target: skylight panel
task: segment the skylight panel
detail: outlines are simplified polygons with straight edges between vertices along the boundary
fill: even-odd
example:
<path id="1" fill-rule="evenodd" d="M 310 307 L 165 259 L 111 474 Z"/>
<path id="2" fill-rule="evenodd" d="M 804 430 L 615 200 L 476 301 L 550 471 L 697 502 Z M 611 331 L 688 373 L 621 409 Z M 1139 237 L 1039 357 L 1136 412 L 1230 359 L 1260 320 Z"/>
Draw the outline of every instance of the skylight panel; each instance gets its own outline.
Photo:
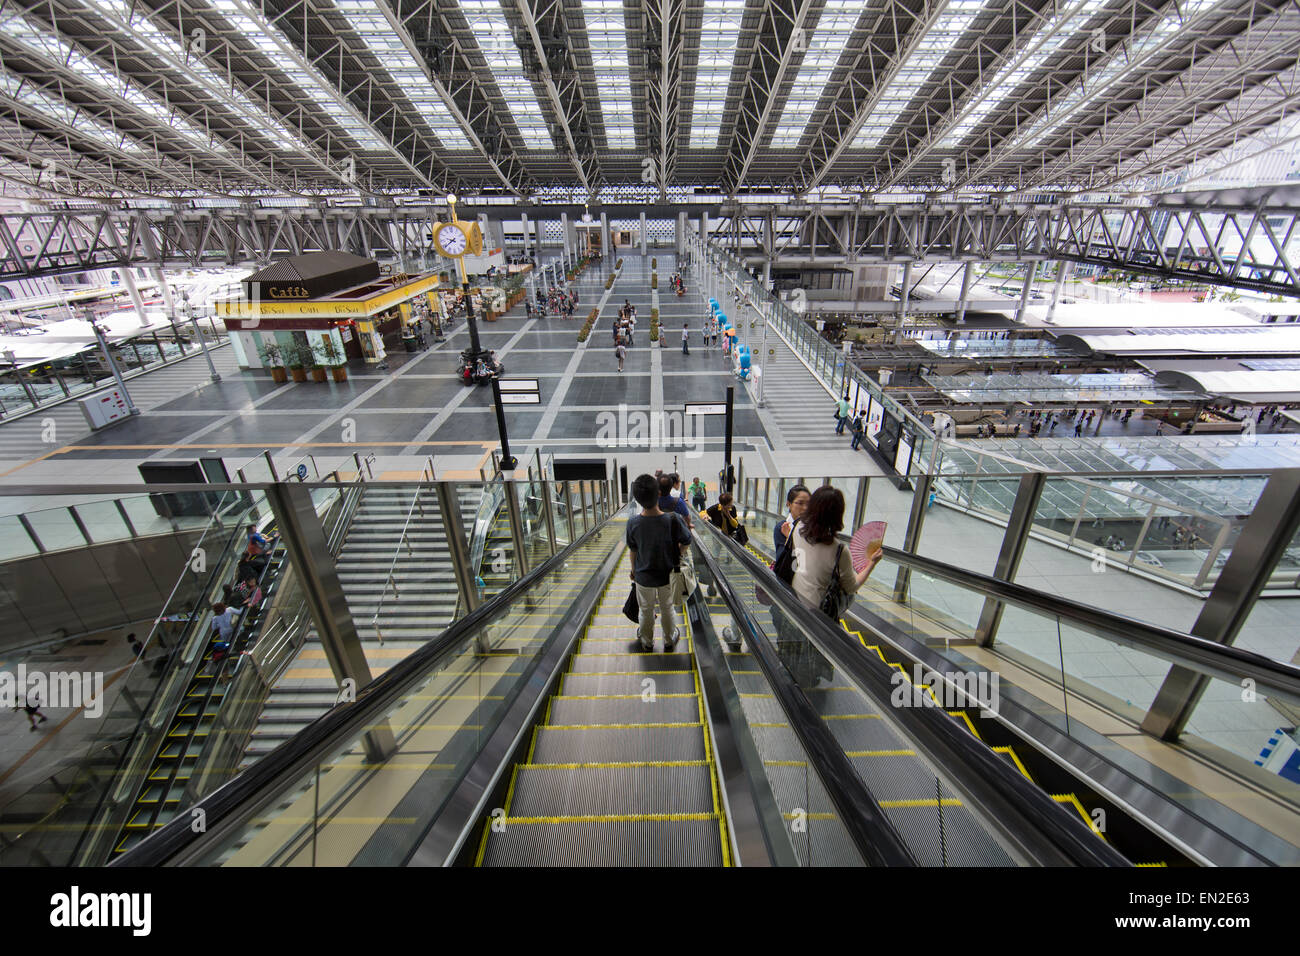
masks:
<path id="1" fill-rule="evenodd" d="M 278 70 L 296 86 L 299 91 L 317 105 L 363 149 L 374 150 L 387 150 L 389 145 L 365 125 L 357 121 L 349 110 L 338 99 L 338 95 L 317 72 L 304 70 L 293 59 L 286 59 L 287 44 L 270 34 L 274 28 L 253 13 L 251 8 L 234 0 L 215 0 L 214 5 L 225 19 L 260 50 L 275 61 Z"/>
<path id="2" fill-rule="evenodd" d="M 391 25 L 371 0 L 336 0 L 336 5 L 369 49 L 376 57 L 391 80 L 416 108 L 423 122 L 440 145 L 449 150 L 467 151 L 473 149 L 455 118 L 432 87 L 426 74 L 394 32 Z"/>
<path id="3" fill-rule="evenodd" d="M 7 72 L 0 72 L 0 92 L 31 107 L 55 121 L 70 127 L 97 140 L 115 150 L 131 153 L 143 152 L 143 148 L 140 144 L 126 137 L 71 106 L 64 101 L 34 88 L 30 84 L 24 85 L 19 78 Z"/>
<path id="4" fill-rule="evenodd" d="M 87 0 L 90 4 L 109 17 L 126 25 L 126 29 L 138 40 L 143 40 L 173 59 L 185 63 L 188 70 L 205 84 L 208 92 L 218 98 L 222 104 L 233 111 L 253 129 L 270 138 L 274 147 L 284 152 L 312 154 L 315 149 L 293 135 L 265 108 L 231 86 L 226 79 L 218 75 L 198 57 L 191 57 L 178 41 L 158 29 L 140 9 L 129 9 L 125 0 Z"/>
<path id="5" fill-rule="evenodd" d="M 1076 27 L 1085 23 L 1106 5 L 1107 0 L 1083 0 L 1050 20 L 1040 31 L 1045 39 L 1031 46 L 1027 54 L 1015 57 L 1003 67 L 993 82 L 988 95 L 959 123 L 955 125 L 939 144 L 941 148 L 957 147 L 985 117 L 999 106 L 1017 87 L 1031 76 L 1063 47 L 1073 47 L 1077 42 L 1080 30 L 1064 30 L 1065 25 L 1074 20 Z"/>
<path id="6" fill-rule="evenodd" d="M 914 52 L 902 66 L 852 143 L 852 148 L 868 149 L 877 147 L 911 102 L 920 89 L 933 78 L 942 62 L 983 11 L 985 0 L 952 0 Z"/>
<path id="7" fill-rule="evenodd" d="M 150 116 L 182 136 L 194 145 L 229 155 L 228 151 L 211 137 L 154 98 L 142 92 L 130 80 L 103 67 L 58 38 L 40 29 L 18 15 L 0 19 L 0 31 L 38 52 L 66 65 L 87 80 L 106 92 L 130 104 L 141 112 Z"/>
<path id="8" fill-rule="evenodd" d="M 809 40 L 808 47 L 778 123 L 771 138 L 772 148 L 793 148 L 798 146 L 815 109 L 862 13 L 863 6 L 860 0 L 828 0 Z"/>
<path id="9" fill-rule="evenodd" d="M 1100 69 L 1075 84 L 1070 92 L 1054 99 L 1050 108 L 1025 130 L 1011 140 L 1009 149 L 1033 148 L 1041 145 L 1076 107 L 1098 95 L 1113 80 L 1181 29 L 1188 27 L 1191 21 L 1220 4 L 1224 0 L 1187 0 L 1179 7 L 1175 7 L 1140 37 L 1134 37 L 1127 42 L 1127 55 L 1115 55 Z"/>
<path id="10" fill-rule="evenodd" d="M 460 5 L 498 87 L 507 103 L 527 148 L 536 148 L 537 144 L 547 144 L 554 148 L 550 130 L 529 80 L 525 77 L 522 60 L 500 3 L 495 0 L 460 0 Z"/>
<path id="11" fill-rule="evenodd" d="M 710 148 L 718 145 L 739 35 L 745 9 L 745 0 L 705 0 L 696 73 L 689 145 L 693 148 Z"/>
<path id="12" fill-rule="evenodd" d="M 609 148 L 635 148 L 635 117 L 631 98 L 630 67 L 627 56 L 627 39 L 621 0 L 583 0 L 582 7 L 605 128 L 606 141 Z"/>

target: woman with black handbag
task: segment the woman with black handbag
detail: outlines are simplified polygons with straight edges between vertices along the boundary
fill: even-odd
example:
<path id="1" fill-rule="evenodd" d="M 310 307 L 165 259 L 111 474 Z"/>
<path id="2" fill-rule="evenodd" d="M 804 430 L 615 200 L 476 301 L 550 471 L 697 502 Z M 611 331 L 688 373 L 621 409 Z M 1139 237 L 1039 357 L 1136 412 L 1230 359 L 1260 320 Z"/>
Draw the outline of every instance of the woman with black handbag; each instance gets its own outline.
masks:
<path id="1" fill-rule="evenodd" d="M 855 574 L 848 548 L 835 537 L 843 527 L 845 504 L 842 492 L 830 486 L 823 486 L 813 493 L 802 519 L 791 531 L 788 546 L 792 553 L 792 589 L 803 605 L 812 610 L 820 610 L 838 626 L 842 614 L 856 592 L 866 581 L 883 556 L 882 549 L 872 554 L 862 572 Z M 802 686 L 813 687 L 833 679 L 834 669 L 830 662 L 801 635 L 797 648 L 787 649 L 787 666 Z"/>

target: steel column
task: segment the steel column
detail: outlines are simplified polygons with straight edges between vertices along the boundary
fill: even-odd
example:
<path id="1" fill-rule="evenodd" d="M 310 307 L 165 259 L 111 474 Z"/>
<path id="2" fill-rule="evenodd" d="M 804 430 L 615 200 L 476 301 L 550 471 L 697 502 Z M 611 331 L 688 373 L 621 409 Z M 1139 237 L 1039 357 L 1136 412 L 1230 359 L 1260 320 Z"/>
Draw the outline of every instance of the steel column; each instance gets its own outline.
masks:
<path id="1" fill-rule="evenodd" d="M 1016 497 L 1009 516 L 1007 526 L 993 573 L 994 578 L 1008 582 L 1013 582 L 1027 544 L 1034 517 L 1045 483 L 1045 474 L 1041 472 L 1029 472 L 1020 477 Z M 975 637 L 978 644 L 987 647 L 993 645 L 1004 608 L 1003 602 L 986 597 L 976 628 Z"/>
<path id="2" fill-rule="evenodd" d="M 318 516 L 309 489 L 298 483 L 276 483 L 267 486 L 265 492 L 293 568 L 298 578 L 321 645 L 334 676 L 341 686 L 348 680 L 352 683 L 352 696 L 371 683 L 372 675 L 329 548 L 327 536 Z M 365 747 L 368 759 L 375 762 L 385 760 L 396 748 L 395 737 L 385 722 L 371 728 L 365 735 Z"/>
<path id="3" fill-rule="evenodd" d="M 903 550 L 908 553 L 916 553 L 926 513 L 926 505 L 933 477 L 927 473 L 915 477 L 916 486 L 914 492 L 904 541 Z M 900 566 L 895 580 L 893 601 L 904 604 L 908 598 L 908 590 L 910 579 L 910 568 Z"/>
<path id="4" fill-rule="evenodd" d="M 1290 546 L 1300 528 L 1300 469 L 1292 468 L 1273 472 L 1189 633 L 1225 645 L 1232 645 L 1286 549 Z M 1140 727 L 1144 731 L 1169 742 L 1178 738 L 1208 685 L 1209 679 L 1186 668 L 1176 666 L 1171 668 Z"/>

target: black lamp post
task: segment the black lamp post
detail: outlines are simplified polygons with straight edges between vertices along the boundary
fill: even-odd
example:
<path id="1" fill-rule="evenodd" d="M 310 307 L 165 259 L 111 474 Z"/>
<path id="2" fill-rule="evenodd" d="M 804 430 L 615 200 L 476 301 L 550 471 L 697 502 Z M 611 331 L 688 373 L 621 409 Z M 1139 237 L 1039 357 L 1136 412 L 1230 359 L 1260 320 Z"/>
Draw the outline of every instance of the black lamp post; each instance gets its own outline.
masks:
<path id="1" fill-rule="evenodd" d="M 503 471 L 514 471 L 517 467 L 518 461 L 510 454 L 507 428 L 498 380 L 495 369 L 495 363 L 492 363 L 491 386 L 494 406 L 502 453 L 500 466 Z M 471 363 L 476 363 L 481 358 L 486 362 L 492 362 L 490 354 L 482 347 L 476 323 L 468 279 L 462 257 L 457 257 L 462 279 L 462 287 L 466 308 L 466 318 L 471 344 Z M 452 220 L 456 220 L 455 209 L 456 196 L 450 194 L 447 199 L 451 208 Z"/>

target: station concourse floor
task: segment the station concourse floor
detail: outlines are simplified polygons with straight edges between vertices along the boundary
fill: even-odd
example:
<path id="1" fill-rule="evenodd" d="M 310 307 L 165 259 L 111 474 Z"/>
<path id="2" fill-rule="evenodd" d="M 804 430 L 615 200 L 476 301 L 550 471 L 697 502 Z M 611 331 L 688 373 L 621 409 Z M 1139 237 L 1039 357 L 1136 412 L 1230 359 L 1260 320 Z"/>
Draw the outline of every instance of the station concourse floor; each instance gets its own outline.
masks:
<path id="1" fill-rule="evenodd" d="M 354 362 L 346 382 L 275 383 L 267 370 L 239 370 L 228 347 L 213 350 L 223 380 L 212 384 L 203 358 L 191 359 L 150 375 L 168 376 L 166 389 L 147 391 L 148 375 L 132 381 L 127 388 L 149 395 L 139 416 L 90 434 L 75 403 L 0 426 L 0 484 L 137 482 L 140 461 L 222 456 L 232 477 L 241 467 L 250 481 L 271 478 L 262 453 L 269 450 L 281 475 L 304 463 L 323 477 L 337 467 L 353 470 L 353 455 L 374 455 L 391 478 L 416 478 L 431 455 L 439 477 L 475 478 L 499 441 L 490 388 L 463 386 L 454 375 L 459 352 L 470 344 L 463 318 L 444 341 L 418 353 L 390 352 L 386 369 Z M 589 267 L 573 285 L 580 297 L 573 318 L 527 317 L 522 303 L 494 322 L 477 321 L 483 346 L 495 350 L 505 367 L 504 379 L 536 379 L 541 404 L 507 406 L 505 412 L 512 453 L 523 462 L 534 454 L 611 455 L 668 468 L 676 454 L 680 471 L 698 471 L 713 487 L 723 459 L 724 417 L 704 417 L 701 429 L 684 439 L 672 418 L 688 403 L 725 401 L 726 387 L 735 386 L 734 453 L 781 449 L 784 443 L 768 412 L 757 409 L 749 387 L 737 380 L 720 349 L 705 349 L 699 336 L 707 306 L 693 274 L 686 275 L 688 294 L 678 298 L 668 286 L 676 261 L 671 250 L 652 251 L 645 256 L 626 251 Z M 658 448 L 621 433 L 613 448 L 600 430 L 625 411 L 668 414 L 670 435 Z M 637 308 L 636 335 L 621 374 L 612 348 L 612 322 L 625 299 Z M 827 452 L 839 445 L 820 411 L 830 403 L 821 391 L 808 428 L 824 434 Z M 665 338 L 663 348 L 649 345 L 650 310 L 658 304 Z M 593 305 L 601 311 L 587 343 L 576 341 L 583 321 Z M 57 424 L 57 442 L 41 441 L 41 421 L 49 417 Z M 603 283 L 621 254 L 625 266 L 609 292 Z M 682 322 L 693 330 L 689 356 L 680 351 Z M 660 291 L 650 289 L 651 258 L 657 259 Z M 33 502 L 10 500 L 3 513 L 27 510 Z"/>

